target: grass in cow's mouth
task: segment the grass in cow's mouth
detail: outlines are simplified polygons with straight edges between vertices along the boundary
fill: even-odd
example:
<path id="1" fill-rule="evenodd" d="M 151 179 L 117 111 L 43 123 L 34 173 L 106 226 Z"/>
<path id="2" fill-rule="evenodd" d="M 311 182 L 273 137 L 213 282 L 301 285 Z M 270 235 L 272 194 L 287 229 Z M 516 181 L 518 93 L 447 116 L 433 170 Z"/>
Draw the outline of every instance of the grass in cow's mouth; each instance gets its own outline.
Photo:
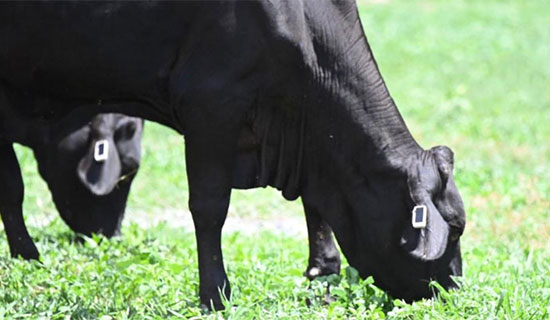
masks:
<path id="1" fill-rule="evenodd" d="M 234 233 L 225 235 L 223 244 L 228 273 L 233 289 L 232 307 L 221 313 L 205 313 L 199 308 L 197 263 L 194 234 L 165 224 L 146 230 L 134 224 L 125 225 L 122 238 L 102 242 L 97 236 L 78 244 L 57 216 L 44 184 L 38 181 L 34 161 L 28 151 L 18 147 L 26 189 L 25 214 L 42 256 L 42 263 L 28 262 L 9 258 L 5 235 L 0 232 L 0 318 L 102 319 L 217 318 L 314 319 L 318 318 L 407 319 L 545 319 L 550 317 L 550 202 L 550 102 L 548 58 L 550 54 L 550 7 L 543 1 L 396 1 L 361 1 L 361 11 L 368 38 L 388 86 L 414 136 L 424 147 L 447 143 L 456 153 L 456 179 L 467 208 L 467 225 L 463 240 L 464 278 L 460 279 L 462 289 L 442 294 L 441 299 L 419 301 L 411 305 L 389 298 L 367 280 L 356 279 L 351 269 L 343 269 L 340 277 L 330 277 L 310 283 L 301 275 L 306 266 L 307 246 L 305 235 L 291 236 L 262 231 L 255 234 Z M 150 122 L 145 129 L 144 159 L 133 188 L 127 217 L 138 211 L 158 215 L 167 210 L 187 210 L 187 197 L 183 138 Z M 273 191 L 235 192 L 229 217 L 272 219 L 283 217 L 303 218 L 300 204 L 286 202 Z M 326 305 L 326 285 L 331 283 L 331 303 Z"/>

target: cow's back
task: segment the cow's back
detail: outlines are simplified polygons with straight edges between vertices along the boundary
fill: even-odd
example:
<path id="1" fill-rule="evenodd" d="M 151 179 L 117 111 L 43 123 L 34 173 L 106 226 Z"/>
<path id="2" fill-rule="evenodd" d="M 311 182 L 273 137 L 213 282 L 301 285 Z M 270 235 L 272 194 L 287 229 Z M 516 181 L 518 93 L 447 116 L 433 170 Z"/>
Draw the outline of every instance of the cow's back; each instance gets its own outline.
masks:
<path id="1" fill-rule="evenodd" d="M 0 18 L 0 77 L 15 86 L 37 90 L 47 90 L 48 95 L 54 94 L 59 96 L 80 98 L 87 95 L 98 97 L 106 94 L 121 95 L 156 86 L 158 82 L 168 77 L 170 69 L 177 58 L 178 49 L 184 45 L 193 24 L 201 9 L 193 4 L 179 5 L 172 3 L 159 5 L 149 2 L 140 3 L 134 2 L 113 3 L 93 2 L 65 2 L 56 4 L 46 3 L 1 3 Z"/>

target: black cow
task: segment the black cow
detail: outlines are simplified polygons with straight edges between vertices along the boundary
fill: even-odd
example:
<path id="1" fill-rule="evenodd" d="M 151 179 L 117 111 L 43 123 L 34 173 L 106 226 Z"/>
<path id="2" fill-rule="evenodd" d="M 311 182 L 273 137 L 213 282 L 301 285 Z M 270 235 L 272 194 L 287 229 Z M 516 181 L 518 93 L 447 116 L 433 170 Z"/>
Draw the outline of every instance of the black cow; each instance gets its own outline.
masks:
<path id="1" fill-rule="evenodd" d="M 3 94 L 0 99 L 1 116 L 0 134 L 3 138 L 1 144 L 0 165 L 10 169 L 0 170 L 0 183 L 3 191 L 0 196 L 1 204 L 0 210 L 5 227 L 11 254 L 15 256 L 21 255 L 26 258 L 38 258 L 38 251 L 29 236 L 22 219 L 20 219 L 23 196 L 23 184 L 11 143 L 16 142 L 24 144 L 33 150 L 38 166 L 39 172 L 49 187 L 54 203 L 64 221 L 76 232 L 83 234 L 100 233 L 110 237 L 119 233 L 132 180 L 138 170 L 141 156 L 141 138 L 144 120 L 119 114 L 101 114 L 96 116 L 87 124 L 59 140 L 48 140 L 46 122 L 42 121 L 34 122 L 27 114 L 15 111 Z M 30 108 L 21 108 L 26 111 Z"/>
<path id="2" fill-rule="evenodd" d="M 29 99 L 42 101 L 40 112 L 50 114 L 52 118 L 75 124 L 87 113 L 116 111 L 156 121 L 176 129 L 185 136 L 187 169 L 190 192 L 189 206 L 195 224 L 199 258 L 200 298 L 203 303 L 220 308 L 219 288 L 229 297 L 230 289 L 224 267 L 220 241 L 232 188 L 276 187 L 289 200 L 302 197 L 310 230 L 319 231 L 309 238 L 313 241 L 309 272 L 312 277 L 336 258 L 323 250 L 333 242 L 324 239 L 332 229 L 345 256 L 363 277 L 372 275 L 378 285 L 397 297 L 411 300 L 430 296 L 429 279 L 437 280 L 446 288 L 454 286 L 451 276 L 462 274 L 459 242 L 465 223 L 463 204 L 453 179 L 453 153 L 447 146 L 423 150 L 411 136 L 382 79 L 364 33 L 355 3 L 351 1 L 321 1 L 291 0 L 280 1 L 171 2 L 167 3 L 87 2 L 1 4 L 0 13 L 0 79 L 16 106 Z M 415 228 L 411 220 L 411 212 L 416 205 L 423 205 L 419 217 L 427 226 Z"/>

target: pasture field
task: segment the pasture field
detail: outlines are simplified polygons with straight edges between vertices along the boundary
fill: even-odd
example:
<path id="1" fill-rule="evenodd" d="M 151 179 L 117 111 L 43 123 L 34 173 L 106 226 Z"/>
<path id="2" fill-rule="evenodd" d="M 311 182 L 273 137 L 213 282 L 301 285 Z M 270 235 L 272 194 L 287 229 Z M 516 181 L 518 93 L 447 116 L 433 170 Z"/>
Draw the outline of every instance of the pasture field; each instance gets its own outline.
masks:
<path id="1" fill-rule="evenodd" d="M 468 1 L 405 0 L 365 1 L 359 2 L 362 20 L 376 58 L 390 90 L 415 138 L 426 148 L 439 144 L 449 145 L 455 152 L 455 177 L 467 209 L 467 225 L 462 244 L 465 275 L 460 280 L 462 289 L 442 294 L 443 299 L 423 300 L 410 305 L 390 298 L 372 285 L 371 279 L 358 280 L 354 270 L 344 267 L 340 276 L 309 283 L 302 275 L 307 263 L 307 243 L 305 233 L 276 232 L 259 229 L 253 232 L 226 232 L 223 241 L 226 265 L 233 290 L 232 305 L 222 312 L 206 312 L 198 307 L 198 270 L 194 235 L 188 225 L 178 226 L 168 212 L 187 211 L 187 186 L 185 172 L 183 139 L 169 130 L 149 122 L 145 128 L 143 166 L 133 186 L 122 237 L 109 241 L 95 236 L 79 243 L 57 215 L 44 183 L 39 180 L 31 153 L 23 147 L 17 148 L 26 184 L 25 212 L 30 231 L 42 255 L 42 263 L 11 259 L 3 231 L 0 236 L 0 319 L 163 319 L 167 318 L 298 319 L 549 319 L 550 312 L 550 4 L 547 0 L 511 1 L 504 0 Z M 286 202 L 274 189 L 234 192 L 228 221 L 239 218 L 245 221 L 303 221 L 300 202 Z M 326 305 L 324 294 L 327 283 L 331 283 L 331 293 L 335 301 Z M 166 223 L 146 223 L 161 217 Z"/>

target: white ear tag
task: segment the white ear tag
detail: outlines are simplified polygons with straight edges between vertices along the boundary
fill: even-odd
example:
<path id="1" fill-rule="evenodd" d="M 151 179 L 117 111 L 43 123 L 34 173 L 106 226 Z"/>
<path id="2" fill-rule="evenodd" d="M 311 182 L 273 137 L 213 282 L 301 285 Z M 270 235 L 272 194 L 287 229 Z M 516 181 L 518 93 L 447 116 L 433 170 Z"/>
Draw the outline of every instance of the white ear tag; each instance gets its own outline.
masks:
<path id="1" fill-rule="evenodd" d="M 105 140 L 100 140 L 95 143 L 94 153 L 94 157 L 95 161 L 100 162 L 104 161 L 108 159 L 109 148 L 109 144 L 107 140 L 103 139 Z"/>
<path id="2" fill-rule="evenodd" d="M 426 227 L 427 221 L 427 212 L 428 214 L 427 207 L 424 205 L 418 205 L 413 208 L 412 213 L 412 224 L 413 228 L 421 229 Z"/>

